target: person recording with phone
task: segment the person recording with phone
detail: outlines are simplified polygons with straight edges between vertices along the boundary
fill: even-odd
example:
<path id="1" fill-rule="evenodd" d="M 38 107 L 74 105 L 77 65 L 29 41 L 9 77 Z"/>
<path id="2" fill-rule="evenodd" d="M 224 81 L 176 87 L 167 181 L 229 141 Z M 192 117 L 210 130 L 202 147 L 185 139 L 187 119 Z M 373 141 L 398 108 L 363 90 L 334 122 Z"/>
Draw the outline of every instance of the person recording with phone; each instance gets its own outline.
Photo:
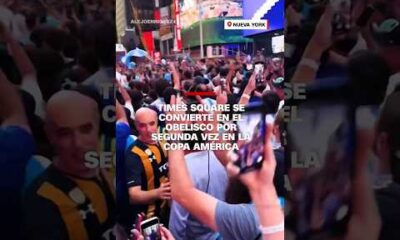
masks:
<path id="1" fill-rule="evenodd" d="M 241 174 L 238 178 L 248 187 L 253 203 L 251 204 L 228 204 L 213 197 L 195 188 L 188 172 L 184 158 L 184 150 L 174 150 L 169 152 L 169 166 L 171 186 L 172 199 L 176 201 L 201 222 L 220 234 L 223 239 L 256 239 L 273 240 L 277 239 L 282 240 L 284 237 L 284 218 L 282 209 L 278 202 L 278 198 L 273 183 L 273 178 L 276 162 L 269 140 L 271 135 L 272 130 L 268 124 L 265 136 L 264 155 L 264 160 L 260 170 Z M 240 169 L 232 163 L 228 163 L 227 168 L 228 172 L 238 176 Z M 176 105 L 182 104 L 180 97 L 172 96 L 171 100 L 171 104 Z M 168 114 L 184 114 L 184 112 L 175 111 Z"/>
<path id="2" fill-rule="evenodd" d="M 213 151 L 197 150 L 187 150 L 184 157 L 188 170 L 190 176 L 196 189 L 212 196 L 219 200 L 224 201 L 225 199 L 225 193 L 228 182 L 228 177 L 224 167 L 219 161 L 216 155 Z M 169 228 L 172 233 L 177 240 L 194 239 L 212 240 L 218 238 L 218 233 L 214 231 L 202 223 L 194 216 L 177 202 L 172 200 Z M 203 131 L 197 131 L 195 134 L 199 140 L 188 141 L 191 149 L 193 149 L 194 144 L 199 144 L 206 143 L 207 140 L 202 139 L 202 134 L 207 133 Z M 201 124 L 206 122 L 200 121 L 191 121 L 186 124 Z M 216 105 L 222 104 L 217 94 Z M 207 99 L 198 99 L 204 103 Z M 194 104 L 203 104 L 201 103 L 191 103 Z"/>

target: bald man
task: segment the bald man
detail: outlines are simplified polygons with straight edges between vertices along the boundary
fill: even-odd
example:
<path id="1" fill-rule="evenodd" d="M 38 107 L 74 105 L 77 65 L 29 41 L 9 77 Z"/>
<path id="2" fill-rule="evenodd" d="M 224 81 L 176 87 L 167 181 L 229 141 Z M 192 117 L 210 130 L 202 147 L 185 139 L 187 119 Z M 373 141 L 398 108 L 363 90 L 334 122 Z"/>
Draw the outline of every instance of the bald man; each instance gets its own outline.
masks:
<path id="1" fill-rule="evenodd" d="M 132 218 L 130 223 L 134 223 L 136 217 L 138 213 L 144 213 L 146 218 L 157 216 L 164 224 L 168 224 L 169 210 L 167 202 L 171 197 L 170 186 L 167 178 L 168 168 L 167 157 L 158 142 L 152 140 L 152 134 L 157 133 L 158 129 L 158 119 L 157 112 L 149 108 L 139 108 L 135 115 L 135 125 L 139 135 L 137 140 L 130 146 L 125 154 L 125 166 L 128 190 L 131 206 Z"/>
<path id="2" fill-rule="evenodd" d="M 28 239 L 44 240 L 48 239 L 81 240 L 105 240 L 114 239 L 112 231 L 114 224 L 115 205 L 113 184 L 109 174 L 104 171 L 87 164 L 86 157 L 88 153 L 97 153 L 100 115 L 96 101 L 91 98 L 76 91 L 60 91 L 52 96 L 49 100 L 46 107 L 46 115 L 45 128 L 49 141 L 54 148 L 55 156 L 51 165 L 31 186 L 24 199 L 25 211 L 25 226 L 24 233 Z"/>

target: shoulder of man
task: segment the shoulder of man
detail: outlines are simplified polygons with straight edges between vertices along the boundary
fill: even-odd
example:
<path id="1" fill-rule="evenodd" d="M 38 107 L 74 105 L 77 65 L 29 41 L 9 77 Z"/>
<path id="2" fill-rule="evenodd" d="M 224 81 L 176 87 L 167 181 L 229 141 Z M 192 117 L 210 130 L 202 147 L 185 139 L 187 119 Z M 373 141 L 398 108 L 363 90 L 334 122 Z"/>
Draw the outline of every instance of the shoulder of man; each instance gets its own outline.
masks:
<path id="1" fill-rule="evenodd" d="M 62 219 L 62 217 L 55 203 L 49 199 L 42 196 L 40 192 L 48 182 L 49 179 L 48 170 L 46 170 L 32 183 L 23 196 L 24 222 L 23 226 L 24 234 L 30 239 L 66 239 L 66 229 Z"/>
<path id="2" fill-rule="evenodd" d="M 218 230 L 224 239 L 247 239 L 251 240 L 255 239 L 259 236 L 260 232 L 258 228 L 259 222 L 254 205 L 250 204 L 228 204 L 222 201 L 218 201 L 215 214 Z"/>
<path id="3" fill-rule="evenodd" d="M 138 139 L 136 139 L 127 149 L 125 152 L 125 156 L 135 156 L 139 157 L 142 155 L 146 155 L 145 151 L 149 148 L 142 142 Z"/>

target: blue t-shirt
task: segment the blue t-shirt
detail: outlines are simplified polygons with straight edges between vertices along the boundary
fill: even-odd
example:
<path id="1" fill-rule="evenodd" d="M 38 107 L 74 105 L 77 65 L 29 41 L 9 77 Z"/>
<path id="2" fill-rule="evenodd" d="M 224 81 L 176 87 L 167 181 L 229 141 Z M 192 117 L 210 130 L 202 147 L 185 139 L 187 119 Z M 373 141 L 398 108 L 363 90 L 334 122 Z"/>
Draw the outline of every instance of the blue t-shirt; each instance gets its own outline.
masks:
<path id="1" fill-rule="evenodd" d="M 116 122 L 116 170 L 117 174 L 116 181 L 116 188 L 117 202 L 119 218 L 119 222 L 126 227 L 128 223 L 128 216 L 125 214 L 128 214 L 129 202 L 128 190 L 127 189 L 125 171 L 125 159 L 124 155 L 126 146 L 127 139 L 130 134 L 130 128 L 128 124 L 120 122 Z"/>
<path id="2" fill-rule="evenodd" d="M 224 201 L 225 199 L 225 193 L 228 183 L 228 177 L 224 166 L 220 163 L 215 155 L 212 151 L 199 151 L 201 152 L 196 152 L 185 155 L 185 159 L 191 179 L 196 189 L 205 192 L 219 200 Z M 213 240 L 217 239 L 217 233 L 212 231 L 211 229 L 201 223 L 185 209 L 175 201 L 172 201 L 169 225 L 169 229 L 174 236 L 176 240 L 196 239 L 197 240 Z M 208 160 L 209 162 L 209 168 L 208 165 Z"/>
<path id="3" fill-rule="evenodd" d="M 250 204 L 228 204 L 222 201 L 218 201 L 215 214 L 218 230 L 223 240 L 231 240 L 244 239 L 253 240 L 260 239 L 261 233 L 258 227 L 260 225 L 258 217 L 254 205 Z"/>
<path id="4" fill-rule="evenodd" d="M 28 161 L 31 157 L 34 151 L 34 140 L 31 134 L 22 128 L 15 126 L 11 126 L 4 128 L 0 128 L 0 174 L 1 178 L 0 185 L 1 188 L 7 188 L 15 190 L 20 190 L 22 187 L 24 182 L 25 168 Z"/>
<path id="5" fill-rule="evenodd" d="M 2 239 L 20 239 L 19 233 L 22 220 L 21 217 L 22 213 L 22 209 L 20 204 L 22 187 L 23 189 L 25 170 L 26 164 L 34 152 L 34 141 L 31 134 L 22 128 L 14 126 L 4 128 L 0 128 L 0 190 L 2 194 L 0 200 L 0 221 L 2 225 L 2 229 L 6 229 L 6 231 L 2 231 Z"/>

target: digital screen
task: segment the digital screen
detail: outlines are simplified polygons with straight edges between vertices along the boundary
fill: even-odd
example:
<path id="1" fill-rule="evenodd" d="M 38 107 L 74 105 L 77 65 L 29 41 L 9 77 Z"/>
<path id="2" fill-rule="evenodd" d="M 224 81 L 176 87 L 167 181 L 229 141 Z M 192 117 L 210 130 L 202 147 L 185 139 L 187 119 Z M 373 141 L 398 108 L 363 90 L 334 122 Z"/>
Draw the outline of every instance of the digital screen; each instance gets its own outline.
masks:
<path id="1" fill-rule="evenodd" d="M 281 36 L 276 36 L 272 37 L 271 42 L 271 48 L 273 53 L 275 54 L 284 52 L 284 35 L 279 35 Z"/>
<path id="2" fill-rule="evenodd" d="M 243 13 L 243 9 L 242 4 L 243 0 L 180 0 L 180 7 L 182 28 L 184 29 L 189 27 L 200 20 L 200 11 L 202 14 L 202 19 L 220 18 L 227 17 L 242 17 Z"/>
<path id="3" fill-rule="evenodd" d="M 244 30 L 243 33 L 244 36 L 248 36 L 276 30 L 283 29 L 284 27 L 284 11 L 285 13 L 284 4 L 284 0 L 243 0 L 243 19 L 250 20 L 252 19 L 257 20 L 268 20 L 269 29 L 265 30 Z"/>

